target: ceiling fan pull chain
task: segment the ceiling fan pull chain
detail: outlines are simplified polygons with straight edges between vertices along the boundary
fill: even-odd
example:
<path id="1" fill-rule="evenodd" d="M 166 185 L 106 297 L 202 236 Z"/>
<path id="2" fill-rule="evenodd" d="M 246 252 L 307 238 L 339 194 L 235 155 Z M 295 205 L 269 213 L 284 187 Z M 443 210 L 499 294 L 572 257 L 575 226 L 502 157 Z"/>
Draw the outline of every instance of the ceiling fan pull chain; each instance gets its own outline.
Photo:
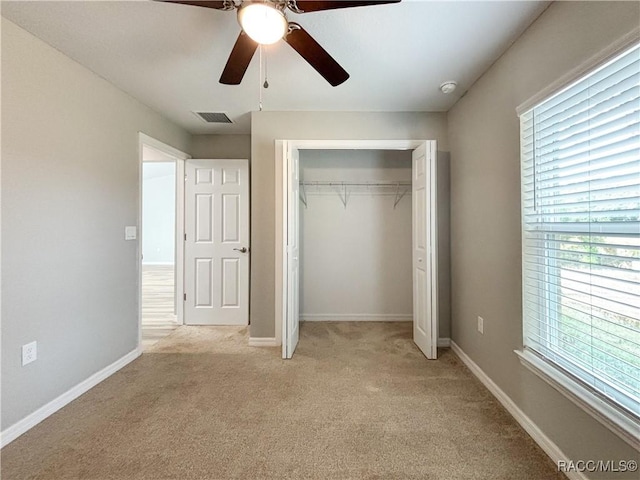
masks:
<path id="1" fill-rule="evenodd" d="M 265 69 L 264 76 L 264 81 L 263 86 L 265 89 L 269 88 L 268 77 L 268 51 L 265 46 L 264 65 L 264 71 Z"/>
<path id="2" fill-rule="evenodd" d="M 262 53 L 263 49 L 263 45 L 259 43 L 258 51 L 259 49 L 259 83 L 259 111 L 263 111 L 262 92 L 262 85 L 260 84 L 262 76 L 263 62 Z"/>

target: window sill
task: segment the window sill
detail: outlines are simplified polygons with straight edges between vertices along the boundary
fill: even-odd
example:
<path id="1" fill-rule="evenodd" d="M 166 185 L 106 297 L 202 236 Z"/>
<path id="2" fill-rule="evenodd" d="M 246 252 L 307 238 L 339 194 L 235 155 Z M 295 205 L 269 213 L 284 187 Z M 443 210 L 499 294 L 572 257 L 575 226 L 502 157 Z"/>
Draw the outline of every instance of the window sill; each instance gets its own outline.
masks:
<path id="1" fill-rule="evenodd" d="M 640 423 L 635 419 L 613 406 L 607 401 L 547 362 L 527 350 L 516 350 L 515 352 L 524 366 L 557 390 L 570 400 L 624 440 L 635 449 L 640 449 L 640 441 L 639 437 Z"/>

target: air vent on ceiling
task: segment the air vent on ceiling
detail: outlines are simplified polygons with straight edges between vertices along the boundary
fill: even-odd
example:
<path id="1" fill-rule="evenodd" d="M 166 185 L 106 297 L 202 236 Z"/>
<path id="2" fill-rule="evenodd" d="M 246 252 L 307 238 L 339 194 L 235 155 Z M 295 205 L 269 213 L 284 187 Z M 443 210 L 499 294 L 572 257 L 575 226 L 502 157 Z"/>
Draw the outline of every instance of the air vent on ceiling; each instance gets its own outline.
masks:
<path id="1" fill-rule="evenodd" d="M 229 124 L 234 122 L 224 113 L 222 112 L 192 112 L 207 123 L 224 123 Z"/>

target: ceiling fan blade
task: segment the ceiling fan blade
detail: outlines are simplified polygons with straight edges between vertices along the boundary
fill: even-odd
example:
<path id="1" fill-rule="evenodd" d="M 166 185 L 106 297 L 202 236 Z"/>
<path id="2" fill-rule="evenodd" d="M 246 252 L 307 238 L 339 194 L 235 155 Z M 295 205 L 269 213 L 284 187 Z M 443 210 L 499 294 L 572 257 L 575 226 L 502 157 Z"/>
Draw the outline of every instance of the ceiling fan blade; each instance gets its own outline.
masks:
<path id="1" fill-rule="evenodd" d="M 234 8 L 232 4 L 228 1 L 222 0 L 208 1 L 186 0 L 155 0 L 161 2 L 168 3 L 172 3 L 188 5 L 223 10 L 230 10 Z"/>
<path id="2" fill-rule="evenodd" d="M 241 83 L 243 77 L 258 46 L 258 44 L 243 32 L 241 32 L 232 50 L 226 65 L 219 81 L 223 84 L 232 85 L 237 85 Z"/>
<path id="3" fill-rule="evenodd" d="M 350 75 L 311 37 L 312 36 L 296 23 L 289 22 L 290 32 L 283 39 L 295 50 L 323 77 L 334 87 L 340 85 L 348 79 Z"/>
<path id="4" fill-rule="evenodd" d="M 377 5 L 386 4 L 398 3 L 402 0 L 364 0 L 360 1 L 356 0 L 290 0 L 288 7 L 296 13 L 306 13 L 326 10 Z"/>

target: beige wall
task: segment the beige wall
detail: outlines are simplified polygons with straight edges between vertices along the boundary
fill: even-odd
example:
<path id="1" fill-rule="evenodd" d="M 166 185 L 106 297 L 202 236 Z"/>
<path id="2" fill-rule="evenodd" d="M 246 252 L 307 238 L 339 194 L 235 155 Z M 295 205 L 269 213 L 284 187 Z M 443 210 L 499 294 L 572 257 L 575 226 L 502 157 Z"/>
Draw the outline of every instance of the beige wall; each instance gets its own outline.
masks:
<path id="1" fill-rule="evenodd" d="M 412 201 L 411 192 L 395 203 L 396 188 L 378 189 L 347 188 L 347 203 L 345 207 L 335 188 L 321 188 L 307 187 L 307 207 L 300 203 L 300 312 L 302 317 L 321 315 L 338 320 L 351 315 L 362 315 L 365 319 L 374 320 L 381 315 L 398 318 L 410 317 L 413 311 L 412 264 Z M 412 151 L 354 150 L 301 150 L 300 155 L 300 179 L 305 181 L 386 182 L 411 182 Z"/>
<path id="2" fill-rule="evenodd" d="M 190 135 L 88 70 L 7 20 L 2 19 L 2 330 L 2 430 L 8 427 L 136 348 L 138 337 L 138 298 L 137 241 L 124 241 L 124 226 L 138 223 L 139 180 L 138 135 L 140 131 L 182 150 L 189 149 Z M 24 367 L 20 364 L 22 344 L 38 341 L 38 360 Z"/>
<path id="3" fill-rule="evenodd" d="M 263 112 L 252 113 L 251 165 L 252 193 L 251 250 L 251 298 L 250 302 L 251 332 L 252 337 L 275 337 L 275 189 L 276 185 L 275 170 L 275 139 L 308 140 L 415 139 L 438 140 L 438 151 L 448 151 L 448 142 L 446 132 L 446 113 L 399 112 L 377 113 L 343 112 Z"/>
<path id="4" fill-rule="evenodd" d="M 200 159 L 250 159 L 251 155 L 251 135 L 239 135 L 241 134 L 229 135 L 200 134 L 192 136 L 190 152 L 193 158 Z"/>
<path id="5" fill-rule="evenodd" d="M 604 459 L 638 459 L 638 453 L 595 420 L 521 366 L 513 350 L 522 347 L 522 330 L 519 123 L 515 110 L 517 106 L 639 25 L 640 5 L 636 2 L 558 2 L 553 4 L 497 62 L 490 68 L 449 113 L 449 137 L 451 148 L 452 335 L 454 340 L 572 460 Z M 476 331 L 476 317 L 484 316 L 484 336 Z M 597 474 L 592 478 L 638 478 L 629 475 Z"/>

